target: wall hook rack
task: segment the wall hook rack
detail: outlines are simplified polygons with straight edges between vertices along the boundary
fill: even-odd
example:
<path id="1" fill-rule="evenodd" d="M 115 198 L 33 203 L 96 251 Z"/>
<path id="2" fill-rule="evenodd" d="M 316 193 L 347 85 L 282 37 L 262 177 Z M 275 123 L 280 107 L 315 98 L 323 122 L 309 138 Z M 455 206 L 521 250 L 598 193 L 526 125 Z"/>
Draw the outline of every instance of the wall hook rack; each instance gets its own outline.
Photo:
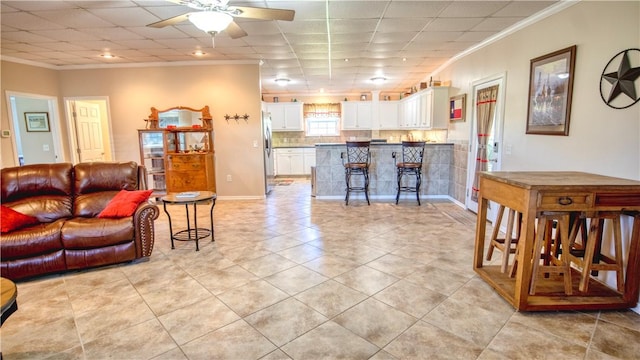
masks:
<path id="1" fill-rule="evenodd" d="M 236 113 L 235 115 L 231 115 L 227 114 L 224 115 L 224 118 L 227 122 L 228 124 L 230 119 L 233 119 L 237 122 L 235 123 L 239 123 L 239 120 L 242 119 L 247 123 L 248 123 L 249 115 L 245 113 L 244 115 L 239 115 Z"/>

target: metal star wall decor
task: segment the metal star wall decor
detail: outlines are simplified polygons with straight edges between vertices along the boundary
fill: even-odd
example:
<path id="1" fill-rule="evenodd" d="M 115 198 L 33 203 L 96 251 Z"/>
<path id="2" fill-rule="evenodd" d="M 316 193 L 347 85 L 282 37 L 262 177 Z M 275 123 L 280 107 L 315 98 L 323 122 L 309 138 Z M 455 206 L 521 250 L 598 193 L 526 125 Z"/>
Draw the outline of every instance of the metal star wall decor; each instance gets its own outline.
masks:
<path id="1" fill-rule="evenodd" d="M 605 67 L 601 75 L 600 88 L 600 95 L 604 102 L 609 106 L 616 109 L 625 109 L 637 103 L 640 99 L 637 95 L 636 90 L 636 85 L 640 77 L 640 67 L 632 67 L 632 63 L 636 64 L 640 63 L 640 49 L 632 48 L 620 52 L 613 57 Z M 621 94 L 626 95 L 621 97 Z M 617 63 L 617 70 L 615 68 Z"/>

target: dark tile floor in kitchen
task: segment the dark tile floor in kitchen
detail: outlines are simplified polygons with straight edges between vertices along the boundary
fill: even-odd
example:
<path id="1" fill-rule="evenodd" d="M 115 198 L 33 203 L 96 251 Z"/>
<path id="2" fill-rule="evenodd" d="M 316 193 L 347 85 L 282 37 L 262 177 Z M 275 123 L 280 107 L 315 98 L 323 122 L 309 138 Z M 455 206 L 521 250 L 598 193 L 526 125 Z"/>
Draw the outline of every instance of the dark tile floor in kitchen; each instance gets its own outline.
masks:
<path id="1" fill-rule="evenodd" d="M 409 196 L 397 206 L 390 201 L 373 201 L 370 206 L 357 194 L 346 208 L 343 201 L 312 199 L 308 180 L 297 179 L 289 186 L 277 186 L 267 200 L 218 201 L 215 208 L 216 242 L 201 241 L 201 251 L 195 252 L 193 243 L 180 242 L 174 251 L 170 249 L 167 219 L 163 213 L 157 221 L 155 250 L 149 261 L 48 277 L 18 283 L 19 310 L 0 328 L 3 359 L 412 359 L 637 359 L 640 355 L 640 315 L 630 311 L 518 313 L 473 273 L 472 267 L 475 215 L 447 201 L 424 201 L 420 208 Z M 170 208 L 180 222 L 182 207 Z M 200 221 L 206 221 L 205 210 Z"/>

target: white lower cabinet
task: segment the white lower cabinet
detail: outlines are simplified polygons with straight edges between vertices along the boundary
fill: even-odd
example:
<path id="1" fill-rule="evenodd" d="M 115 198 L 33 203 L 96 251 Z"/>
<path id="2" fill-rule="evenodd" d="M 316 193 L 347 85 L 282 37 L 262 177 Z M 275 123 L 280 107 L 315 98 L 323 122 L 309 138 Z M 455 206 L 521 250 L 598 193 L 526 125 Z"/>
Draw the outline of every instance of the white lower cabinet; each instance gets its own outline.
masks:
<path id="1" fill-rule="evenodd" d="M 277 176 L 290 175 L 310 175 L 311 171 L 311 166 L 315 166 L 315 148 L 280 148 L 274 149 L 275 157 L 275 167 Z"/>

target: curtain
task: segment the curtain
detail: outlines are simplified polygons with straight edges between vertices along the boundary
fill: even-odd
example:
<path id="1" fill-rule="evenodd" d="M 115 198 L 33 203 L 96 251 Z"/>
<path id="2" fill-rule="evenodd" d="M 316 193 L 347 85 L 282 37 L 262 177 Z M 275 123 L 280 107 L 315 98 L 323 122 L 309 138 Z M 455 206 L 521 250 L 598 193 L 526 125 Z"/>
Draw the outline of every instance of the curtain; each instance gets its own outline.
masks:
<path id="1" fill-rule="evenodd" d="M 479 172 L 488 170 L 487 143 L 493 123 L 494 115 L 498 91 L 498 84 L 490 87 L 478 90 L 476 107 L 477 111 L 477 151 L 474 181 L 471 196 L 472 200 L 477 202 L 479 190 Z"/>
<path id="2" fill-rule="evenodd" d="M 323 104 L 309 103 L 310 104 L 304 103 L 303 108 L 304 118 L 313 117 L 340 117 L 341 113 L 341 103 L 321 103 Z"/>

